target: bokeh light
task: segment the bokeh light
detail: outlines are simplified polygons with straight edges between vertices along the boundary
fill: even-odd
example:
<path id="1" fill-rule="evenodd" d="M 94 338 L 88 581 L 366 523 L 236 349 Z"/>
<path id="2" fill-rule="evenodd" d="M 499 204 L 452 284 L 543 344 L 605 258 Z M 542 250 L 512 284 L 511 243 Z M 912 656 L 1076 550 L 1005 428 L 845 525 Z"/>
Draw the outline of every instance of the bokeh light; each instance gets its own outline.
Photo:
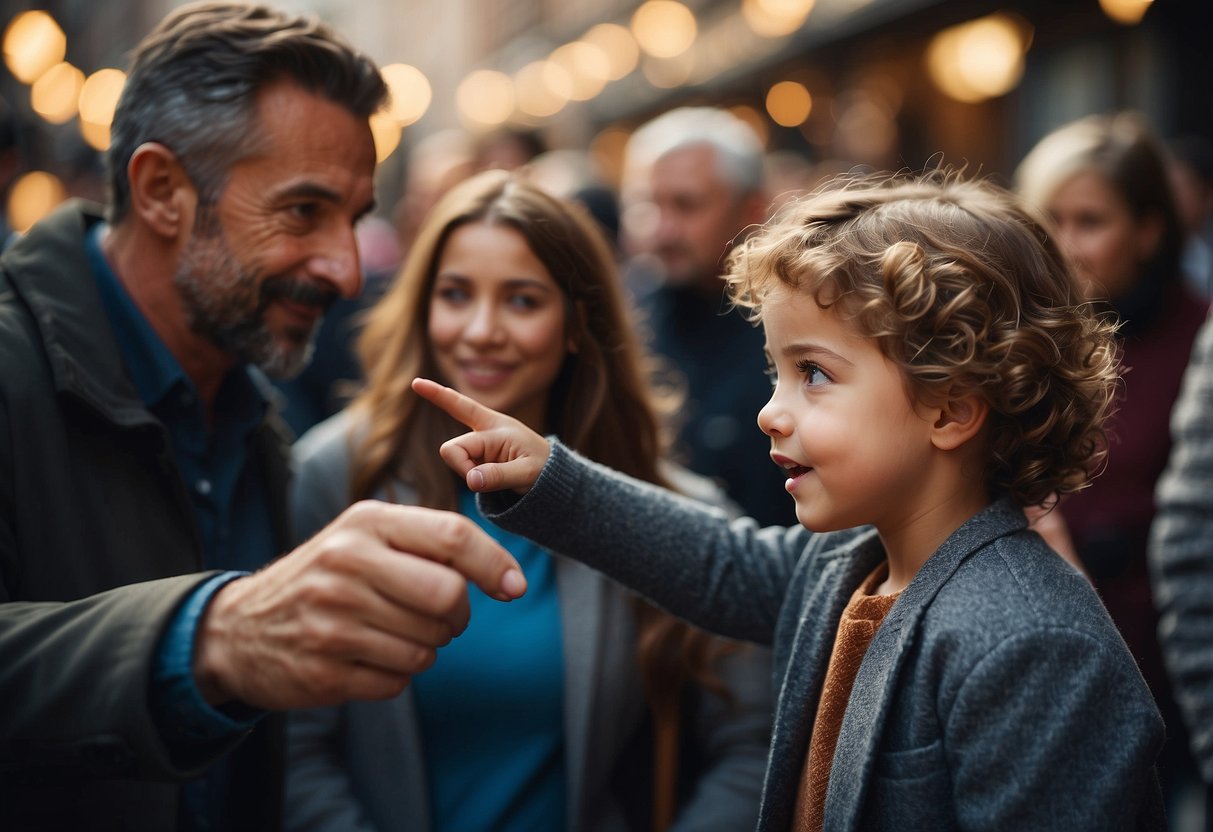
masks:
<path id="1" fill-rule="evenodd" d="M 66 54 L 66 36 L 52 17 L 44 11 L 34 10 L 17 15 L 7 26 L 3 41 L 4 61 L 15 78 L 26 84 L 31 84 L 46 71 L 62 61 Z"/>
<path id="2" fill-rule="evenodd" d="M 639 62 L 639 47 L 631 32 L 621 25 L 610 23 L 602 23 L 594 26 L 586 32 L 582 40 L 601 49 L 608 59 L 607 81 L 619 80 L 633 71 Z"/>
<path id="3" fill-rule="evenodd" d="M 1139 23 L 1151 5 L 1153 0 L 1099 0 L 1101 8 L 1108 17 L 1121 24 L 1132 25 Z"/>
<path id="4" fill-rule="evenodd" d="M 84 83 L 83 73 L 69 62 L 61 62 L 47 70 L 37 78 L 31 87 L 30 98 L 32 109 L 48 121 L 55 124 L 65 123 L 77 114 L 80 94 Z"/>
<path id="5" fill-rule="evenodd" d="M 432 100 L 432 88 L 426 76 L 419 70 L 413 66 L 401 63 L 393 63 L 382 68 L 381 74 L 388 87 L 390 96 L 386 112 L 392 118 L 401 126 L 406 126 L 415 122 L 422 117 L 427 110 Z"/>
<path id="6" fill-rule="evenodd" d="M 750 29 L 757 34 L 769 38 L 783 37 L 796 31 L 803 26 L 814 5 L 814 0 L 742 0 L 741 13 Z"/>
<path id="7" fill-rule="evenodd" d="M 57 177 L 44 171 L 31 171 L 17 179 L 10 191 L 7 207 L 9 222 L 14 231 L 23 233 L 48 214 L 67 197 L 66 188 Z"/>
<path id="8" fill-rule="evenodd" d="M 940 31 L 929 43 L 926 53 L 926 65 L 931 79 L 939 89 L 952 98 L 967 103 L 975 103 L 1006 94 L 1018 84 L 1024 69 L 1024 54 L 1030 39 L 1026 34 L 1027 24 L 1004 13 L 997 13 Z"/>
<path id="9" fill-rule="evenodd" d="M 381 163 L 391 155 L 400 143 L 402 134 L 402 125 L 389 111 L 374 113 L 369 120 L 369 124 L 376 151 L 377 163 Z"/>
<path id="10" fill-rule="evenodd" d="M 551 61 L 542 60 L 529 63 L 517 72 L 514 77 L 515 103 L 522 113 L 539 118 L 545 118 L 556 114 L 568 103 L 573 84 L 570 74 L 560 65 Z"/>
<path id="11" fill-rule="evenodd" d="M 697 25 L 693 13 L 685 6 L 675 0 L 648 0 L 635 11 L 631 20 L 631 29 L 641 49 L 655 58 L 672 58 L 686 52 L 694 42 L 697 32 Z"/>
<path id="12" fill-rule="evenodd" d="M 457 108 L 460 114 L 470 126 L 480 128 L 497 126 L 504 123 L 514 111 L 515 105 L 514 85 L 510 77 L 500 72 L 492 70 L 478 70 L 468 75 L 457 87 L 455 96 Z"/>
<path id="13" fill-rule="evenodd" d="M 804 123 L 808 118 L 812 109 L 812 98 L 808 89 L 801 83 L 794 81 L 782 81 L 773 85 L 768 91 L 765 102 L 767 111 L 775 123 L 785 127 L 795 127 Z"/>
<path id="14" fill-rule="evenodd" d="M 568 75 L 570 82 L 567 96 L 568 100 L 581 101 L 590 100 L 601 92 L 611 75 L 611 62 L 605 51 L 600 46 L 584 41 L 575 41 L 555 49 L 548 58 L 551 63 L 563 69 Z"/>

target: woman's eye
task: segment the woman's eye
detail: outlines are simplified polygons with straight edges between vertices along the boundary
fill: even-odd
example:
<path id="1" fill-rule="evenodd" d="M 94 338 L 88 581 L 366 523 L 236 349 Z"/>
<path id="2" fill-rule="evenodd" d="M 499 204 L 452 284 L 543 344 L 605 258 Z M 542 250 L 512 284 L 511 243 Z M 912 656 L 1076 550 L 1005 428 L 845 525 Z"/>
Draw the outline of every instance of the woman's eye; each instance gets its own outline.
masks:
<path id="1" fill-rule="evenodd" d="M 528 311 L 533 310 L 539 307 L 540 303 L 538 299 L 529 295 L 513 295 L 508 298 L 507 302 L 511 307 L 519 310 Z"/>
<path id="2" fill-rule="evenodd" d="M 464 302 L 469 299 L 469 293 L 463 288 L 456 286 L 444 286 L 437 289 L 435 293 L 439 299 L 449 304 L 456 304 Z"/>

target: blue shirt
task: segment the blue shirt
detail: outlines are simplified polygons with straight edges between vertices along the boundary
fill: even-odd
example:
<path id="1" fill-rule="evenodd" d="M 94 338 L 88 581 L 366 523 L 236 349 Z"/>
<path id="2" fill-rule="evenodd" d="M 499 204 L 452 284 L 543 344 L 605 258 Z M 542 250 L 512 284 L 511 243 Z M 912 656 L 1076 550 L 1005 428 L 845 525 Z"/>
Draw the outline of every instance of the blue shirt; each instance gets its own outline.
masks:
<path id="1" fill-rule="evenodd" d="M 259 567 L 277 554 L 266 488 L 255 468 L 247 465 L 253 434 L 264 418 L 266 402 L 250 369 L 238 364 L 226 375 L 216 395 L 211 425 L 195 386 L 131 298 L 103 255 L 99 239 L 104 226 L 99 224 L 86 236 L 86 251 L 105 311 L 128 373 L 147 409 L 166 427 L 180 477 L 189 496 L 205 567 L 230 570 L 199 587 L 182 605 L 160 645 L 153 671 L 151 705 L 166 739 L 172 742 L 206 742 L 250 729 L 257 716 L 246 712 L 234 717 L 208 705 L 198 691 L 192 673 L 193 647 L 198 623 L 211 597 L 226 582 Z M 199 782 L 186 790 L 185 804 L 196 829 L 213 828 L 211 814 L 223 803 L 215 784 L 223 779 L 223 766 L 216 766 L 208 776 L 211 783 Z"/>
<path id="2" fill-rule="evenodd" d="M 466 631 L 440 650 L 434 666 L 412 680 L 424 747 L 434 832 L 538 832 L 565 829 L 566 800 L 563 639 L 553 557 L 533 543 L 494 526 L 479 514 L 472 493 L 463 492 L 459 508 L 515 556 L 528 579 L 527 595 L 506 605 L 491 599 L 470 583 L 468 589 L 472 619 Z"/>

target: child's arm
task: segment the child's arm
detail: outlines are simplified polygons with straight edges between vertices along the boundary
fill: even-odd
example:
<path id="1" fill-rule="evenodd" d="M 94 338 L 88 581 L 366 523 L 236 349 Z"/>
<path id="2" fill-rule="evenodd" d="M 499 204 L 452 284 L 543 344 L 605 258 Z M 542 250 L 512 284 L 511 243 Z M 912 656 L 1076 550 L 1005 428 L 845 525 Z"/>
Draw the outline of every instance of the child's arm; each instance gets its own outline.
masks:
<path id="1" fill-rule="evenodd" d="M 414 390 L 474 430 L 442 445 L 443 460 L 466 479 L 471 490 L 513 489 L 517 494 L 480 494 L 482 510 L 494 523 L 532 539 L 551 550 L 579 560 L 639 592 L 678 616 L 720 635 L 769 644 L 783 601 L 809 538 L 801 527 L 758 529 L 751 519 L 730 522 L 724 513 L 585 460 L 557 441 L 549 442 L 518 422 L 431 381 L 415 380 Z"/>

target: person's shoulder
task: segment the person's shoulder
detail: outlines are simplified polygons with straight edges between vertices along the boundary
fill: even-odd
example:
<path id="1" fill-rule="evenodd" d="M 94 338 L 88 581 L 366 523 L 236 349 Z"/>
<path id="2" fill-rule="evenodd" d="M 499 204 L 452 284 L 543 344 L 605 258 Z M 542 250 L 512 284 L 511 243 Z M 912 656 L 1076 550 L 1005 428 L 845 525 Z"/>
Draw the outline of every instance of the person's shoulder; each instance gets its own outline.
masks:
<path id="1" fill-rule="evenodd" d="M 297 468 L 332 464 L 348 457 L 351 444 L 362 433 L 359 427 L 361 420 L 348 408 L 347 408 L 313 426 L 297 439 L 292 447 L 292 459 Z"/>
<path id="2" fill-rule="evenodd" d="M 1115 629 L 1090 581 L 1055 553 L 1034 531 L 1022 530 L 999 537 L 983 546 L 967 558 L 941 588 L 927 613 L 928 620 L 936 626 L 953 627 L 972 634 L 975 640 L 997 640 L 1016 632 L 1041 631 L 1060 629 L 1086 633 L 1101 640 L 1115 635 Z"/>

